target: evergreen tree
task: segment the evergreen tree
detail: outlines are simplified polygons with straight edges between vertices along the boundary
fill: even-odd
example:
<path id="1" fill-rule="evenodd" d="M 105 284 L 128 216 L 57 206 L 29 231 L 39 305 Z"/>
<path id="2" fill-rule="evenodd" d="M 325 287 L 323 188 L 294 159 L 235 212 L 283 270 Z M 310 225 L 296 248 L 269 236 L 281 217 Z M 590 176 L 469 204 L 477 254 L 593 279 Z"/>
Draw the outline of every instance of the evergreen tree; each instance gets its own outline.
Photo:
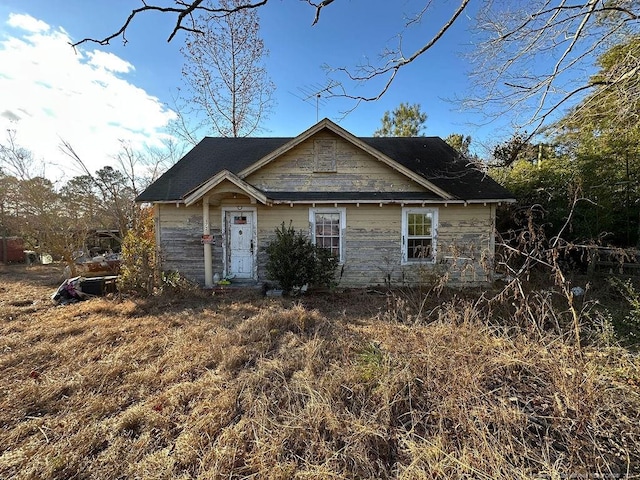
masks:
<path id="1" fill-rule="evenodd" d="M 402 103 L 391 112 L 386 111 L 381 120 L 381 127 L 374 132 L 373 136 L 378 137 L 414 137 L 421 136 L 426 127 L 424 125 L 427 119 L 427 114 L 422 112 L 419 104 L 410 105 L 407 103 Z"/>

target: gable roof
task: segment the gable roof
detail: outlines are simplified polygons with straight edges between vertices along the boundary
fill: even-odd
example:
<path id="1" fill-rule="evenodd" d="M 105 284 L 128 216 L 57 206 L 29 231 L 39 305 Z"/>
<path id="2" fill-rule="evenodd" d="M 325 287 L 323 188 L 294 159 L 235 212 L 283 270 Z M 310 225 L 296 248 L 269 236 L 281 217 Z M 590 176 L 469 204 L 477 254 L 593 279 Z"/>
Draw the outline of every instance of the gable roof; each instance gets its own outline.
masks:
<path id="1" fill-rule="evenodd" d="M 271 162 L 323 129 L 328 129 L 425 187 L 430 191 L 422 195 L 424 200 L 456 201 L 513 200 L 513 195 L 489 177 L 461 160 L 457 152 L 439 137 L 356 137 L 329 120 L 324 119 L 296 137 L 259 137 L 237 138 L 206 137 L 179 161 L 136 198 L 137 202 L 183 202 L 188 194 L 190 203 L 194 201 L 193 191 L 202 192 L 223 171 L 233 174 L 233 178 L 240 180 Z M 362 194 L 362 200 L 387 199 L 393 198 L 392 192 L 309 192 L 305 194 L 293 192 L 265 192 L 271 199 L 286 201 L 313 199 L 339 200 L 343 199 L 358 200 L 358 194 Z"/>
<path id="2" fill-rule="evenodd" d="M 244 181 L 228 170 L 222 170 L 213 177 L 196 188 L 183 196 L 185 204 L 188 206 L 193 204 L 203 196 L 210 190 L 219 185 L 226 180 L 237 187 L 248 195 L 263 203 L 267 203 L 267 199 L 263 192 Z"/>
<path id="3" fill-rule="evenodd" d="M 236 175 L 243 169 L 249 166 L 287 142 L 291 138 L 260 138 L 256 137 L 240 138 L 206 137 L 135 199 L 139 202 L 181 202 L 184 196 L 223 170 L 227 170 Z"/>

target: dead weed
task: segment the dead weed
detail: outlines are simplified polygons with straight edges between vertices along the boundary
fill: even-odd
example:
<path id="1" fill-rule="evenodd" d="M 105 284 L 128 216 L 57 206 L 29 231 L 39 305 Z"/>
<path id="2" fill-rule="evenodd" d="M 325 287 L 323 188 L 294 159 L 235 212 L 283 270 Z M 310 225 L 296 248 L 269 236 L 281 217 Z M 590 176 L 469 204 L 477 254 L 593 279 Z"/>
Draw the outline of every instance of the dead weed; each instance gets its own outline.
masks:
<path id="1" fill-rule="evenodd" d="M 420 307 L 428 322 L 384 317 L 385 298 L 349 291 L 332 303 L 326 298 L 234 300 L 233 296 L 199 298 L 145 300 L 97 299 L 60 308 L 45 303 L 42 295 L 32 294 L 36 309 L 11 318 L 3 313 L 0 328 L 0 477 L 21 479 L 114 478 L 175 479 L 246 478 L 442 478 L 560 478 L 577 475 L 605 478 L 633 478 L 640 470 L 640 363 L 636 356 L 618 347 L 589 347 L 579 350 L 552 331 L 532 334 L 525 328 L 501 328 L 488 320 L 474 302 L 454 296 Z M 7 303 L 14 285 L 24 289 L 24 281 L 4 282 L 0 300 Z M 353 299 L 368 302 L 364 308 L 348 306 Z"/>

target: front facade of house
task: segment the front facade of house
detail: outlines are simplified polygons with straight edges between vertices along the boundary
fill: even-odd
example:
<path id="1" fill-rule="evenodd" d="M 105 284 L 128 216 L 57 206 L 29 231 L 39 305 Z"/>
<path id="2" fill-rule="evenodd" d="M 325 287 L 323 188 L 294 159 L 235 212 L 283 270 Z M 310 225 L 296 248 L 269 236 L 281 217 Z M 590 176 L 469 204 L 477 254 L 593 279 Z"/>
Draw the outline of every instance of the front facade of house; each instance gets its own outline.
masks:
<path id="1" fill-rule="evenodd" d="M 460 161 L 455 151 L 438 138 L 358 138 L 326 119 L 294 138 L 205 139 L 141 195 L 137 201 L 153 203 L 161 266 L 162 270 L 174 270 L 206 286 L 211 286 L 215 277 L 265 282 L 266 246 L 275 238 L 275 229 L 283 224 L 308 233 L 314 243 L 330 249 L 340 260 L 337 279 L 342 286 L 432 283 L 445 276 L 448 282 L 477 284 L 492 281 L 495 213 L 498 203 L 512 200 L 507 192 L 489 178 Z"/>

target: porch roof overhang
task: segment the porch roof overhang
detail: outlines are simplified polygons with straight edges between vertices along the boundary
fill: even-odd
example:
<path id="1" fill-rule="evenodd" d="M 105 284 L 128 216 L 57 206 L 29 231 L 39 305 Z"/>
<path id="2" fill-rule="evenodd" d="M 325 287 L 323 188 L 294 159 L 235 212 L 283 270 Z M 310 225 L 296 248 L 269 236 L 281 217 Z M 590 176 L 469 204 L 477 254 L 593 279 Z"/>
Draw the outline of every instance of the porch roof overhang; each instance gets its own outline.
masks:
<path id="1" fill-rule="evenodd" d="M 192 205 L 202 199 L 211 191 L 225 181 L 230 182 L 252 199 L 264 204 L 268 204 L 268 198 L 263 192 L 241 179 L 236 175 L 228 170 L 223 170 L 191 191 L 184 195 L 183 200 L 186 206 Z"/>

